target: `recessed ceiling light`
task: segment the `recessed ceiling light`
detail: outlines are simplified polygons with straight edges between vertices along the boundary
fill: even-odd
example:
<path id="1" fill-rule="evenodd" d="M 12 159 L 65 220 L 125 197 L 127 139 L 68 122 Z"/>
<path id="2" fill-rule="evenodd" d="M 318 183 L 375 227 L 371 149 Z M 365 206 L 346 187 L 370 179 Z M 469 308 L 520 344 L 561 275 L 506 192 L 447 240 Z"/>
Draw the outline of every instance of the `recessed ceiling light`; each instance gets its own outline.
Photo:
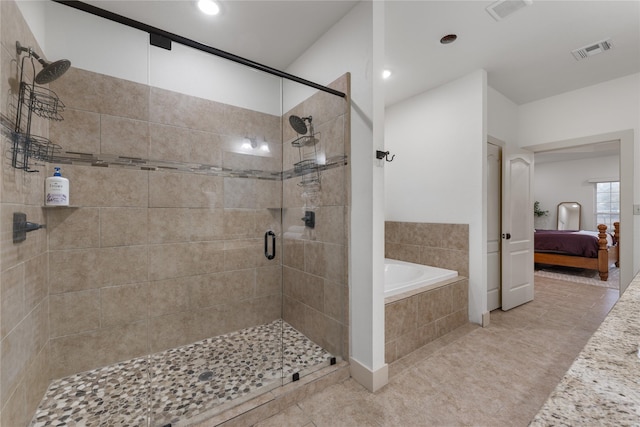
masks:
<path id="1" fill-rule="evenodd" d="M 383 69 L 382 75 L 383 79 L 387 79 L 391 76 L 392 72 L 389 70 L 385 69 L 384 71 Z"/>
<path id="2" fill-rule="evenodd" d="M 457 40 L 457 35 L 455 34 L 449 34 L 444 36 L 440 39 L 440 43 L 443 44 L 448 44 L 452 43 Z"/>
<path id="3" fill-rule="evenodd" d="M 215 1 L 211 0 L 199 0 L 198 2 L 198 6 L 200 10 L 204 13 L 208 15 L 216 15 L 220 12 L 220 8 L 219 6 Z"/>

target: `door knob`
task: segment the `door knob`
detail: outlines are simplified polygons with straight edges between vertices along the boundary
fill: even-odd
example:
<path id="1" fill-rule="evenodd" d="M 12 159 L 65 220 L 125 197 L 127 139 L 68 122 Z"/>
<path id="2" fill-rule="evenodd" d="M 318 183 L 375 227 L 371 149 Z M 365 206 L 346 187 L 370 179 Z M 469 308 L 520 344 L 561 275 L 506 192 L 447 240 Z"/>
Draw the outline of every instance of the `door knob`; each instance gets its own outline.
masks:
<path id="1" fill-rule="evenodd" d="M 503 239 L 509 240 L 511 238 L 511 234 L 509 233 L 503 233 L 502 236 Z"/>

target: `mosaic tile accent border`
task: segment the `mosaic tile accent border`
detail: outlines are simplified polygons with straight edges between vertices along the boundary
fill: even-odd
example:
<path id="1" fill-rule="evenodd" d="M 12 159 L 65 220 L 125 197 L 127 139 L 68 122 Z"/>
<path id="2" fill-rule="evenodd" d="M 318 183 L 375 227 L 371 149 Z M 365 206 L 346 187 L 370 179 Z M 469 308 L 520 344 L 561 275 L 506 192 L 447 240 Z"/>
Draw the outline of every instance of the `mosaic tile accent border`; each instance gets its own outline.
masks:
<path id="1" fill-rule="evenodd" d="M 179 423 L 205 412 L 214 414 L 216 408 L 226 409 L 229 403 L 242 401 L 291 381 L 294 374 L 308 372 L 329 365 L 332 356 L 284 321 L 278 320 L 270 323 L 203 340 L 195 343 L 56 380 L 51 383 L 31 423 L 31 427 L 58 426 L 161 426 Z"/>

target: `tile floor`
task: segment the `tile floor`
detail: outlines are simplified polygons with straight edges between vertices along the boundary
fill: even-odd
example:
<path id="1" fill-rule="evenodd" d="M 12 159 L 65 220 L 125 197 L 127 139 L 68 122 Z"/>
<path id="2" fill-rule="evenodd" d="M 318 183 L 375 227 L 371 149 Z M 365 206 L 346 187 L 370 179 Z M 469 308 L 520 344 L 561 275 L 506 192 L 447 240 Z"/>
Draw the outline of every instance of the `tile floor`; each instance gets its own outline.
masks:
<path id="1" fill-rule="evenodd" d="M 31 423 L 31 427 L 62 426 L 160 426 L 185 423 L 192 417 L 217 413 L 232 405 L 291 381 L 294 373 L 304 374 L 328 365 L 332 356 L 281 319 L 268 324 L 256 326 L 172 349 L 52 381 Z"/>
<path id="2" fill-rule="evenodd" d="M 351 379 L 331 386 L 272 417 L 260 422 L 255 426 L 318 426 L 527 426 L 588 340 L 617 300 L 618 290 L 546 278 L 536 277 L 536 292 L 534 301 L 507 312 L 498 310 L 491 313 L 491 325 L 486 328 L 470 325 L 464 326 L 390 365 L 390 383 L 373 395 Z"/>

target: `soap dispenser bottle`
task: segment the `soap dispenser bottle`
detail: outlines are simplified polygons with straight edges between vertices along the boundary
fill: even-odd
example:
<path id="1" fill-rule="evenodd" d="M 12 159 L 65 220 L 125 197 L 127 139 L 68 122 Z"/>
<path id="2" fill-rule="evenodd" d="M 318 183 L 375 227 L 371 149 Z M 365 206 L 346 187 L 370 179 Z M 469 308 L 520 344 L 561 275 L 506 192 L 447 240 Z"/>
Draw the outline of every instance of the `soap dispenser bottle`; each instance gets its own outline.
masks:
<path id="1" fill-rule="evenodd" d="M 46 178 L 45 183 L 45 206 L 69 206 L 69 180 L 61 176 L 60 167 L 55 167 L 54 176 Z"/>

